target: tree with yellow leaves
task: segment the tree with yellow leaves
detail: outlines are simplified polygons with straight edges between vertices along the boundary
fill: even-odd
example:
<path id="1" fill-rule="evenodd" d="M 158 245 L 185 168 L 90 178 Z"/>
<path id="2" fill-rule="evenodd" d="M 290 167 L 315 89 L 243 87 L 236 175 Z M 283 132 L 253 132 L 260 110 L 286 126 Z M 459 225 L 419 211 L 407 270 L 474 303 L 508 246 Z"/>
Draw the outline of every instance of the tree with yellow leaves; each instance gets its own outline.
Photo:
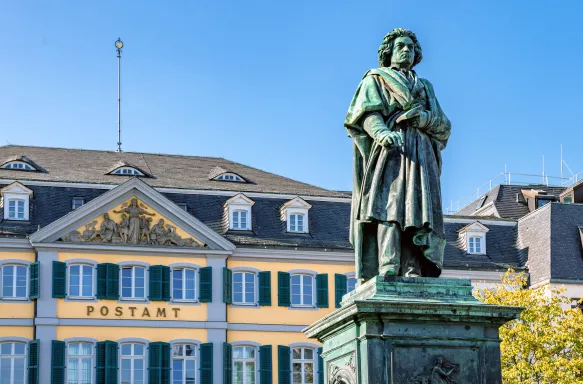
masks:
<path id="1" fill-rule="evenodd" d="M 502 369 L 503 383 L 508 384 L 522 384 L 526 383 L 547 384 L 568 384 L 583 383 L 583 315 L 579 308 L 571 309 L 571 300 L 564 296 L 564 289 L 544 287 L 536 289 L 527 289 L 527 275 L 510 270 L 503 276 L 502 283 L 494 287 L 477 289 L 476 297 L 484 303 L 508 306 L 519 306 L 525 308 L 518 319 L 510 322 L 500 328 Z"/>

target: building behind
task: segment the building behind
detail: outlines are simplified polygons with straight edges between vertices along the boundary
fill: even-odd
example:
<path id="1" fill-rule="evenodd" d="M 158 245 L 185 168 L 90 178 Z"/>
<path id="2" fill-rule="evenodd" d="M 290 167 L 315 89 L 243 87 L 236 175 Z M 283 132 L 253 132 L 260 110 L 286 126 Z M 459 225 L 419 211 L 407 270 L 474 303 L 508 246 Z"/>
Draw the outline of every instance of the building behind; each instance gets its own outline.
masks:
<path id="1" fill-rule="evenodd" d="M 0 225 L 0 342 L 1 376 L 11 383 L 128 383 L 157 383 L 171 377 L 173 384 L 198 382 L 211 383 L 279 383 L 322 383 L 319 344 L 306 338 L 300 330 L 339 307 L 342 295 L 354 288 L 354 256 L 348 237 L 350 214 L 350 194 L 327 190 L 218 158 L 13 146 L 0 147 L 0 185 L 3 203 Z M 572 297 L 577 297 L 583 269 L 581 254 L 582 207 L 579 203 L 579 189 L 500 185 L 454 215 L 444 218 L 447 241 L 443 277 L 467 277 L 477 284 L 493 284 L 508 267 L 529 270 L 532 285 L 570 283 Z"/>

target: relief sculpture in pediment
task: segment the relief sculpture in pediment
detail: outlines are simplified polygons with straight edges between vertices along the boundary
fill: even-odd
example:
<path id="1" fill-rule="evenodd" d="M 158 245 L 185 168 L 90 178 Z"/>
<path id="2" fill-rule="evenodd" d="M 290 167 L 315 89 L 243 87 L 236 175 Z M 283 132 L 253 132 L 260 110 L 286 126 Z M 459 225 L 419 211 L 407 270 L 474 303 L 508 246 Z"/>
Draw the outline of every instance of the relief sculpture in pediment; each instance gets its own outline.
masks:
<path id="1" fill-rule="evenodd" d="M 175 226 L 167 222 L 162 218 L 158 218 L 152 227 L 153 218 L 156 214 L 148 211 L 148 207 L 139 202 L 137 198 L 132 198 L 129 203 L 125 203 L 117 210 L 112 210 L 113 214 L 118 214 L 120 218 L 118 222 L 114 221 L 107 212 L 103 214 L 101 223 L 97 230 L 98 220 L 94 220 L 84 225 L 85 229 L 81 232 L 77 230 L 65 235 L 61 240 L 67 242 L 80 242 L 126 244 L 162 246 L 197 247 L 203 245 L 192 238 L 184 238 L 179 235 Z"/>

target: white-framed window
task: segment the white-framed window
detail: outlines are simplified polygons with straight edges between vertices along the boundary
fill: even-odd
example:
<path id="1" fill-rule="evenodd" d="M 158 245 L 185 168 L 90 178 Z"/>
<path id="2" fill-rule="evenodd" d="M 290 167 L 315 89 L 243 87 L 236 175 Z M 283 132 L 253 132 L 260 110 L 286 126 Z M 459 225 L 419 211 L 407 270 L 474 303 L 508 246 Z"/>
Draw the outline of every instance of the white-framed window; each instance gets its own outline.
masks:
<path id="1" fill-rule="evenodd" d="M 34 193 L 29 189 L 20 183 L 18 182 L 14 182 L 9 185 L 1 189 L 0 194 L 1 194 L 4 208 L 4 220 L 29 220 L 29 215 L 30 199 Z"/>
<path id="2" fill-rule="evenodd" d="M 309 210 L 311 209 L 312 205 L 308 203 L 300 197 L 297 197 L 285 203 L 281 208 L 281 219 L 287 221 L 287 232 L 296 233 L 309 233 Z"/>
<path id="3" fill-rule="evenodd" d="M 253 272 L 233 272 L 233 304 L 256 304 L 256 274 Z"/>
<path id="4" fill-rule="evenodd" d="M 25 220 L 25 200 L 21 199 L 10 199 L 7 201 L 8 207 L 8 219 L 13 220 Z"/>
<path id="5" fill-rule="evenodd" d="M 84 298 L 88 299 L 94 297 L 94 266 L 85 264 L 70 264 L 68 267 L 68 298 Z"/>
<path id="6" fill-rule="evenodd" d="M 289 232 L 293 232 L 304 233 L 305 231 L 305 215 L 303 214 L 298 213 L 294 213 L 289 215 Z"/>
<path id="7" fill-rule="evenodd" d="M 172 271 L 172 301 L 179 301 L 192 302 L 196 301 L 196 270 L 192 268 L 174 268 Z"/>
<path id="8" fill-rule="evenodd" d="M 233 365 L 232 369 L 233 379 L 233 384 L 256 384 L 256 348 L 251 346 L 237 346 L 233 347 L 232 354 Z"/>
<path id="9" fill-rule="evenodd" d="M 315 383 L 314 373 L 315 369 L 315 350 L 311 348 L 301 347 L 296 347 L 291 349 L 292 357 L 292 384 L 311 384 Z"/>
<path id="10" fill-rule="evenodd" d="M 229 222 L 229 229 L 234 230 L 252 230 L 252 207 L 255 203 L 243 194 L 239 194 L 225 201 L 225 208 L 226 206 Z"/>
<path id="11" fill-rule="evenodd" d="M 146 268 L 142 266 L 125 266 L 121 268 L 121 299 L 140 300 L 146 300 Z"/>
<path id="12" fill-rule="evenodd" d="M 24 384 L 26 376 L 26 344 L 21 342 L 4 342 L 0 344 L 0 383 L 15 384 Z"/>
<path id="13" fill-rule="evenodd" d="M 5 169 L 11 169 L 20 170 L 33 171 L 37 170 L 33 166 L 25 162 L 21 161 L 12 161 L 2 165 L 0 168 Z"/>
<path id="14" fill-rule="evenodd" d="M 245 210 L 236 210 L 232 212 L 232 229 L 240 230 L 244 230 L 248 229 L 248 224 L 247 211 Z"/>
<path id="15" fill-rule="evenodd" d="M 355 289 L 357 281 L 357 279 L 353 276 L 347 276 L 346 285 L 347 283 L 347 292 L 351 292 Z"/>
<path id="16" fill-rule="evenodd" d="M 214 178 L 214 180 L 226 181 L 245 182 L 245 181 L 243 178 L 236 174 L 232 173 L 224 173 Z"/>
<path id="17" fill-rule="evenodd" d="M 140 176 L 144 176 L 144 174 L 140 171 L 134 168 L 130 167 L 120 167 L 112 172 L 112 174 L 117 175 L 129 175 Z"/>
<path id="18" fill-rule="evenodd" d="M 73 198 L 72 201 L 72 209 L 74 210 L 84 205 L 85 204 L 85 200 L 82 198 Z"/>
<path id="19" fill-rule="evenodd" d="M 468 253 L 471 254 L 483 254 L 482 237 L 483 236 L 468 236 Z"/>
<path id="20" fill-rule="evenodd" d="M 120 353 L 120 358 L 121 362 L 120 367 L 120 373 L 121 379 L 120 384 L 145 384 L 145 352 L 146 348 L 144 344 L 138 343 L 125 343 L 121 344 Z"/>
<path id="21" fill-rule="evenodd" d="M 315 295 L 314 293 L 315 289 L 314 276 L 306 274 L 293 274 L 290 279 L 291 283 L 291 305 L 301 307 L 313 307 L 315 304 Z"/>
<path id="22" fill-rule="evenodd" d="M 197 355 L 196 351 L 197 349 L 195 344 L 172 344 L 172 384 L 196 384 L 196 359 Z"/>
<path id="23" fill-rule="evenodd" d="M 26 300 L 28 297 L 28 266 L 12 264 L 2 265 L 2 291 L 1 295 L 2 299 Z"/>
<path id="24" fill-rule="evenodd" d="M 67 344 L 67 384 L 93 384 L 93 344 L 88 342 L 73 342 Z"/>

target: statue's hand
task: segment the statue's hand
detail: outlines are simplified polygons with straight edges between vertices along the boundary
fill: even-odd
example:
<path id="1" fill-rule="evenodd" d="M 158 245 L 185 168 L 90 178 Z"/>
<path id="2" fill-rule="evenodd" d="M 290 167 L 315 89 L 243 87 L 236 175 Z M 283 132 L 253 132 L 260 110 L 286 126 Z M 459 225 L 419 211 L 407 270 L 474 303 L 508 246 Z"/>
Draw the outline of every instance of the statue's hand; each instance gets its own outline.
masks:
<path id="1" fill-rule="evenodd" d="M 429 121 L 430 115 L 429 117 L 429 112 L 424 110 L 420 107 L 416 107 L 403 113 L 396 121 L 396 123 L 400 123 L 404 121 L 408 121 L 412 127 L 418 128 L 422 128 L 426 127 Z"/>
<path id="2" fill-rule="evenodd" d="M 404 144 L 403 132 L 398 132 L 390 131 L 385 134 L 379 139 L 379 143 L 385 147 L 390 148 L 398 147 L 402 147 Z"/>

